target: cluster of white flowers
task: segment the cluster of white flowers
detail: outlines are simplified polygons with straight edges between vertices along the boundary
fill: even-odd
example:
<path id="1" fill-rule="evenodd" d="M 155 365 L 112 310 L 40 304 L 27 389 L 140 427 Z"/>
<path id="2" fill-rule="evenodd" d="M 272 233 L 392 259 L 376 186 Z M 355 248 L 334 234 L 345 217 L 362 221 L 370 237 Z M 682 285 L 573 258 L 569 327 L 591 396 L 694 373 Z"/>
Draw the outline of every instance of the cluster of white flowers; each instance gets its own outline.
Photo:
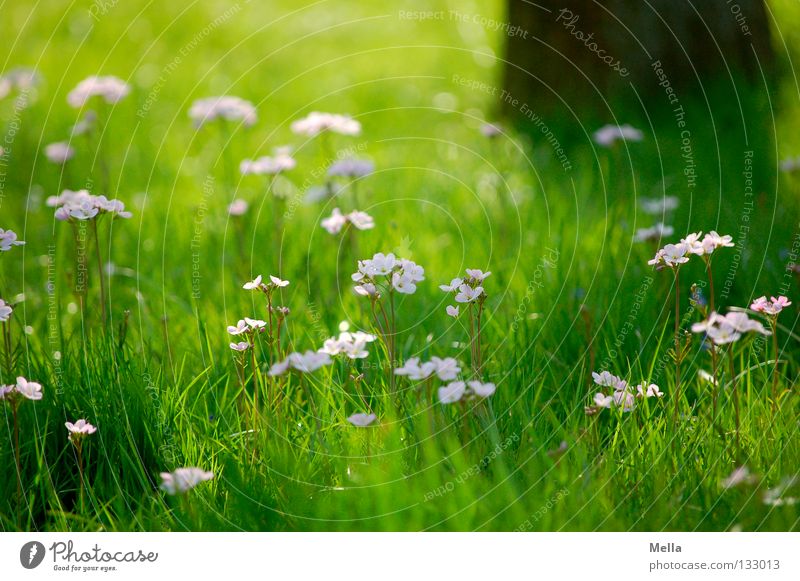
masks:
<path id="1" fill-rule="evenodd" d="M 278 288 L 284 288 L 291 283 L 287 280 L 283 280 L 276 276 L 271 275 L 269 276 L 270 282 L 265 284 L 263 281 L 262 275 L 257 275 L 254 279 L 244 284 L 242 288 L 245 290 L 255 290 L 263 292 L 267 294 Z"/>
<path id="2" fill-rule="evenodd" d="M 188 114 L 195 126 L 199 128 L 208 122 L 220 119 L 227 121 L 240 121 L 246 126 L 252 126 L 257 120 L 257 110 L 251 102 L 234 96 L 217 96 L 195 100 L 191 107 Z"/>
<path id="3" fill-rule="evenodd" d="M 42 399 L 43 395 L 41 384 L 30 381 L 21 376 L 16 378 L 16 383 L 11 385 L 0 385 L 0 400 L 6 401 L 14 405 L 22 398 L 35 401 Z"/>
<path id="4" fill-rule="evenodd" d="M 792 304 L 790 300 L 785 296 L 771 297 L 768 301 L 765 295 L 756 299 L 751 305 L 751 310 L 773 317 L 777 316 L 785 308 Z"/>
<path id="5" fill-rule="evenodd" d="M 343 115 L 319 112 L 311 112 L 309 115 L 302 119 L 296 121 L 291 124 L 291 130 L 296 134 L 310 136 L 314 136 L 324 131 L 328 131 L 346 135 L 355 136 L 360 134 L 361 130 L 361 124 L 357 121 L 348 116 Z"/>
<path id="6" fill-rule="evenodd" d="M 132 213 L 125 210 L 124 203 L 116 199 L 109 199 L 101 195 L 97 196 L 91 194 L 86 190 L 73 191 L 65 189 L 60 196 L 52 196 L 47 199 L 47 206 L 56 208 L 55 218 L 62 221 L 73 220 L 85 220 L 92 219 L 100 215 L 108 214 L 115 218 L 132 218 Z"/>
<path id="7" fill-rule="evenodd" d="M 241 216 L 245 214 L 249 209 L 249 205 L 247 201 L 242 199 L 235 199 L 228 207 L 228 212 L 230 216 Z"/>
<path id="8" fill-rule="evenodd" d="M 387 254 L 377 253 L 370 259 L 358 261 L 358 271 L 351 276 L 352 280 L 358 284 L 353 288 L 361 296 L 378 297 L 381 289 L 381 283 L 386 283 L 387 287 L 403 294 L 413 294 L 416 290 L 416 283 L 424 280 L 424 269 L 412 261 L 398 258 L 392 253 Z"/>
<path id="9" fill-rule="evenodd" d="M 476 397 L 486 399 L 495 393 L 496 387 L 494 383 L 486 383 L 476 380 L 466 381 L 454 381 L 438 389 L 437 394 L 440 403 L 445 404 L 455 403 L 465 398 L 471 398 Z"/>
<path id="10" fill-rule="evenodd" d="M 347 421 L 354 426 L 360 428 L 367 427 L 375 421 L 378 417 L 373 413 L 366 414 L 364 413 L 357 413 L 348 417 Z"/>
<path id="11" fill-rule="evenodd" d="M 610 147 L 618 140 L 638 142 L 643 140 L 643 132 L 627 124 L 619 126 L 610 124 L 602 127 L 593 134 L 594 141 L 599 145 L 605 147 Z"/>
<path id="12" fill-rule="evenodd" d="M 4 322 L 8 321 L 14 309 L 2 299 L 0 299 L 0 322 Z"/>
<path id="13" fill-rule="evenodd" d="M 745 312 L 732 311 L 723 316 L 713 311 L 706 320 L 692 325 L 692 331 L 695 333 L 705 333 L 708 338 L 716 345 L 722 345 L 732 343 L 738 341 L 744 333 L 752 332 L 756 332 L 766 336 L 772 334 L 760 322 L 750 319 Z"/>
<path id="14" fill-rule="evenodd" d="M 11 230 L 7 230 L 0 228 L 0 251 L 5 252 L 9 251 L 12 247 L 24 245 L 25 243 L 24 241 L 18 240 L 18 236 L 15 232 Z"/>
<path id="15" fill-rule="evenodd" d="M 444 284 L 439 286 L 440 290 L 449 293 L 454 293 L 454 300 L 458 303 L 463 303 L 481 302 L 485 300 L 486 296 L 482 284 L 485 279 L 491 275 L 491 272 L 484 272 L 478 269 L 466 269 L 466 276 L 462 278 L 453 278 L 449 284 Z M 457 317 L 460 311 L 458 306 L 447 306 L 446 309 L 447 314 L 453 317 Z"/>
<path id="16" fill-rule="evenodd" d="M 403 366 L 394 369 L 395 375 L 408 377 L 410 380 L 421 381 L 430 378 L 435 374 L 441 381 L 450 381 L 456 379 L 461 371 L 460 365 L 456 359 L 450 357 L 442 358 L 433 356 L 428 362 L 421 363 L 419 357 L 413 357 L 407 360 Z"/>
<path id="17" fill-rule="evenodd" d="M 289 354 L 287 358 L 280 362 L 273 364 L 268 373 L 271 376 L 275 376 L 282 375 L 289 371 L 293 370 L 300 373 L 311 373 L 319 369 L 324 366 L 331 365 L 332 361 L 329 354 L 317 351 L 309 350 L 303 353 L 297 352 Z"/>
<path id="18" fill-rule="evenodd" d="M 240 172 L 244 175 L 276 175 L 286 171 L 290 171 L 296 167 L 296 161 L 292 156 L 290 147 L 275 148 L 273 156 L 263 156 L 253 160 L 247 159 L 242 161 L 240 165 Z"/>
<path id="19" fill-rule="evenodd" d="M 112 76 L 90 76 L 79 83 L 68 95 L 67 100 L 69 105 L 74 108 L 79 108 L 84 106 L 91 98 L 96 96 L 102 98 L 107 104 L 115 104 L 129 94 L 130 90 L 130 86 L 119 78 Z"/>
<path id="20" fill-rule="evenodd" d="M 238 321 L 236 325 L 229 325 L 227 328 L 228 333 L 233 336 L 245 336 L 249 337 L 262 332 L 266 329 L 267 323 L 263 320 L 246 317 Z M 235 347 L 232 342 L 231 348 L 238 351 L 246 350 L 246 348 L 241 348 Z"/>
<path id="21" fill-rule="evenodd" d="M 343 159 L 332 164 L 327 171 L 328 176 L 333 177 L 337 177 L 354 178 L 363 177 L 374 172 L 374 163 L 366 159 Z"/>
<path id="22" fill-rule="evenodd" d="M 352 332 L 344 331 L 339 334 L 338 338 L 332 337 L 326 340 L 319 352 L 327 354 L 331 356 L 344 355 L 350 359 L 360 359 L 368 357 L 367 344 L 376 340 L 376 336 L 360 331 Z"/>
<path id="23" fill-rule="evenodd" d="M 651 227 L 638 229 L 635 234 L 634 239 L 637 242 L 644 242 L 659 241 L 665 237 L 672 236 L 674 232 L 674 228 L 673 227 L 659 222 Z"/>
<path id="24" fill-rule="evenodd" d="M 728 235 L 721 236 L 716 231 L 711 231 L 701 238 L 702 232 L 693 233 L 684 238 L 677 244 L 669 244 L 658 250 L 654 258 L 647 263 L 658 268 L 669 267 L 673 268 L 688 262 L 691 255 L 707 257 L 713 254 L 716 249 L 726 247 L 734 247 L 732 237 Z"/>
<path id="25" fill-rule="evenodd" d="M 45 155 L 50 162 L 56 164 L 63 164 L 65 163 L 74 157 L 75 151 L 67 142 L 56 142 L 47 145 L 44 151 Z"/>
<path id="26" fill-rule="evenodd" d="M 622 408 L 623 412 L 631 412 L 636 406 L 636 398 L 660 398 L 664 395 L 656 384 L 641 383 L 634 388 L 626 381 L 605 370 L 599 373 L 592 372 L 594 383 L 600 387 L 611 388 L 611 393 L 607 394 L 603 391 L 596 392 L 593 398 L 594 405 L 585 407 L 586 415 L 594 415 L 603 409 Z"/>
<path id="27" fill-rule="evenodd" d="M 17 68 L 9 71 L 0 77 L 0 99 L 6 97 L 11 91 L 15 89 L 19 91 L 28 91 L 35 87 L 39 82 L 40 78 L 38 74 L 35 70 L 26 68 Z"/>
<path id="28" fill-rule="evenodd" d="M 358 230 L 365 230 L 374 228 L 375 224 L 373 218 L 365 212 L 355 210 L 347 214 L 342 214 L 339 208 L 335 208 L 330 216 L 322 220 L 321 225 L 326 231 L 333 235 L 338 234 L 349 223 Z"/>
<path id="29" fill-rule="evenodd" d="M 661 215 L 667 212 L 672 211 L 678 208 L 680 202 L 678 197 L 674 196 L 666 196 L 659 198 L 640 198 L 640 204 L 644 213 L 652 215 Z"/>
<path id="30" fill-rule="evenodd" d="M 196 467 L 186 467 L 177 469 L 171 473 L 164 472 L 160 474 L 162 482 L 160 488 L 170 495 L 184 494 L 198 485 L 214 478 L 213 472 L 203 470 Z"/>

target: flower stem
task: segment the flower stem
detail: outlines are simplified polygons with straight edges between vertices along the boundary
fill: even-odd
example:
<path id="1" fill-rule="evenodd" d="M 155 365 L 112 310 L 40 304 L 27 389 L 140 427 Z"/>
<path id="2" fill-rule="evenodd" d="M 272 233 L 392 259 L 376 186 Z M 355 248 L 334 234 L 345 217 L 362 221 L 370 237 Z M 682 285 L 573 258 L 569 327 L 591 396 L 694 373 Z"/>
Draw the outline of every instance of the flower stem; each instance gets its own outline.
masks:
<path id="1" fill-rule="evenodd" d="M 680 301 L 679 278 L 679 266 L 674 269 L 675 275 L 675 336 L 674 340 L 675 350 L 675 374 L 676 378 L 675 395 L 675 402 L 673 416 L 673 427 L 677 424 L 680 399 L 680 369 L 681 355 L 680 332 Z"/>
<path id="2" fill-rule="evenodd" d="M 99 282 L 102 320 L 105 325 L 106 320 L 106 304 L 105 281 L 103 272 L 99 234 L 96 219 L 91 220 L 95 241 L 96 253 Z"/>
<path id="3" fill-rule="evenodd" d="M 772 387 L 772 408 L 774 412 L 777 405 L 778 389 L 779 363 L 779 350 L 777 334 L 778 327 L 777 326 L 777 317 L 773 317 L 772 320 L 773 342 L 774 355 L 775 359 L 774 365 Z"/>
<path id="4" fill-rule="evenodd" d="M 735 371 L 735 364 L 733 352 L 733 345 L 731 342 L 728 349 L 728 354 L 732 386 L 731 391 L 731 395 L 734 401 L 735 419 L 735 431 L 737 450 L 740 450 L 740 420 L 739 399 L 737 389 L 737 379 Z"/>
<path id="5" fill-rule="evenodd" d="M 14 453 L 17 477 L 16 479 L 17 487 L 17 500 L 18 506 L 21 506 L 22 491 L 21 474 L 21 466 L 19 442 L 19 428 L 17 403 L 15 402 L 12 406 L 13 421 L 14 427 Z"/>

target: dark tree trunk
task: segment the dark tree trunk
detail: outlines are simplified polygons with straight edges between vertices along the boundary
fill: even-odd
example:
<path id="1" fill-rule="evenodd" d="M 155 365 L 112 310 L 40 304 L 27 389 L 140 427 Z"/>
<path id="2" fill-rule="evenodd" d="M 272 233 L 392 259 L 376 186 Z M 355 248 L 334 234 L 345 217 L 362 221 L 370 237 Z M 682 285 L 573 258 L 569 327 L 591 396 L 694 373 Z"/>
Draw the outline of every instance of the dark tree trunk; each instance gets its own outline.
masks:
<path id="1" fill-rule="evenodd" d="M 772 64 L 768 17 L 763 0 L 549 0 L 508 0 L 509 29 L 504 84 L 508 97 L 503 105 L 507 113 L 513 113 L 513 101 L 535 103 L 540 111 L 563 106 L 608 109 L 605 99 L 634 99 L 662 90 L 653 65 L 659 62 L 672 87 L 686 94 L 697 91 L 710 80 L 746 77 L 761 83 L 762 68 L 769 72 Z"/>

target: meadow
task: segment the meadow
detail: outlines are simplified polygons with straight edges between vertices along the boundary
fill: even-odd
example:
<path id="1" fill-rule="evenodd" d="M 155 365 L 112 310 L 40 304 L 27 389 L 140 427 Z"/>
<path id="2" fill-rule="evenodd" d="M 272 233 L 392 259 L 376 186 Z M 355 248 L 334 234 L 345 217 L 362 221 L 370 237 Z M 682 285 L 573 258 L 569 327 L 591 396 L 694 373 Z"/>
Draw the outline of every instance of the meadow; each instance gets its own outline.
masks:
<path id="1" fill-rule="evenodd" d="M 691 132 L 690 149 L 666 100 L 567 119 L 536 115 L 535 101 L 515 106 L 523 122 L 500 118 L 503 32 L 489 23 L 503 19 L 503 3 L 428 2 L 442 17 L 411 16 L 390 2 L 278 2 L 268 4 L 204 2 L 182 5 L 146 3 L 28 2 L 0 5 L 0 71 L 8 93 L 0 101 L 0 227 L 26 243 L 0 247 L 0 298 L 13 309 L 2 323 L 3 424 L 0 428 L 0 526 L 2 530 L 95 531 L 265 530 L 624 531 L 632 530 L 793 531 L 799 527 L 798 302 L 798 170 L 778 162 L 800 153 L 795 81 L 760 89 L 709 87 L 705 99 L 682 98 Z M 797 9 L 786 1 L 773 5 L 787 26 L 782 66 L 789 67 Z M 793 303 L 771 318 L 754 300 L 785 295 Z M 605 142 L 595 132 L 608 122 L 642 131 Z M 706 253 L 689 237 L 698 232 L 731 236 Z M 668 248 L 668 264 L 648 265 L 662 246 Z M 107 84 L 78 85 L 93 75 L 114 76 Z M 73 425 L 80 418 L 97 428 L 92 434 Z M 716 320 L 732 310 L 750 318 Z M 240 101 L 201 100 L 225 94 Z M 16 377 L 41 384 L 40 394 Z M 342 116 L 308 118 L 318 110 Z M 452 13 L 482 15 L 466 22 Z"/>

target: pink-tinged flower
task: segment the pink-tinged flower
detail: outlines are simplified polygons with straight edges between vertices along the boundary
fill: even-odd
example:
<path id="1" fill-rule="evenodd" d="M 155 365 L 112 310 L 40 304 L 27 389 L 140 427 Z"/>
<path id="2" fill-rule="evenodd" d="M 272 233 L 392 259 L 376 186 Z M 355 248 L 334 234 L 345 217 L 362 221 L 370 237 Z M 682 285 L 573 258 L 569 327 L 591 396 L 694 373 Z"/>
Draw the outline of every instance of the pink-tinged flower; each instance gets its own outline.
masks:
<path id="1" fill-rule="evenodd" d="M 605 408 L 610 409 L 614 401 L 612 396 L 607 396 L 600 392 L 595 394 L 593 400 L 595 405 L 601 408 Z"/>
<path id="2" fill-rule="evenodd" d="M 319 352 L 334 356 L 342 354 L 346 355 L 349 359 L 362 359 L 367 357 L 368 353 L 365 348 L 367 343 L 375 341 L 376 337 L 373 335 L 359 331 L 353 332 L 343 331 L 338 338 L 331 338 L 326 340 Z"/>
<path id="3" fill-rule="evenodd" d="M 692 325 L 692 332 L 697 333 L 706 333 L 709 339 L 717 345 L 722 345 L 732 343 L 739 340 L 744 333 L 752 332 L 756 332 L 766 336 L 772 334 L 760 322 L 750 319 L 745 312 L 729 312 L 726 316 L 722 316 L 716 313 L 711 313 L 706 321 L 696 323 Z"/>
<path id="4" fill-rule="evenodd" d="M 452 316 L 450 317 L 457 318 L 459 315 L 459 306 L 452 306 L 448 305 L 447 307 L 446 305 L 446 311 L 447 315 Z"/>
<path id="5" fill-rule="evenodd" d="M 376 285 L 370 283 L 366 283 L 361 285 L 357 285 L 354 287 L 354 291 L 361 296 L 370 297 L 379 297 Z"/>
<path id="6" fill-rule="evenodd" d="M 612 387 L 619 392 L 627 389 L 628 385 L 626 381 L 614 375 L 607 371 L 603 371 L 599 373 L 592 372 L 593 381 L 596 384 L 603 387 Z"/>
<path id="7" fill-rule="evenodd" d="M 84 419 L 79 419 L 74 424 L 70 422 L 66 422 L 65 425 L 69 433 L 69 437 L 70 441 L 75 442 L 85 437 L 95 433 L 98 429 L 96 427 L 89 423 Z"/>
<path id="8" fill-rule="evenodd" d="M 469 389 L 471 393 L 478 397 L 487 398 L 494 394 L 496 390 L 496 387 L 494 383 L 485 383 L 475 380 L 468 382 Z"/>
<path id="9" fill-rule="evenodd" d="M 109 104 L 115 104 L 129 94 L 130 90 L 130 86 L 119 78 L 112 76 L 90 76 L 79 83 L 68 95 L 67 100 L 69 105 L 74 108 L 79 108 L 84 106 L 93 97 L 99 97 Z"/>
<path id="10" fill-rule="evenodd" d="M 229 345 L 231 349 L 238 352 L 242 352 L 246 351 L 251 347 L 250 343 L 246 342 L 231 342 Z"/>
<path id="11" fill-rule="evenodd" d="M 257 120 L 257 112 L 252 103 L 236 96 L 220 96 L 204 98 L 197 100 L 193 103 L 188 113 L 194 124 L 198 128 L 211 121 L 222 119 L 226 121 L 240 121 L 246 126 L 252 126 Z"/>
<path id="12" fill-rule="evenodd" d="M 785 296 L 771 297 L 768 301 L 764 295 L 754 301 L 750 307 L 753 311 L 772 316 L 776 316 L 785 308 L 792 304 L 790 300 Z"/>
<path id="13" fill-rule="evenodd" d="M 41 384 L 29 381 L 23 377 L 19 376 L 15 386 L 15 391 L 27 399 L 35 401 L 41 400 L 43 396 Z"/>
<path id="14" fill-rule="evenodd" d="M 20 246 L 25 244 L 25 242 L 18 239 L 17 235 L 14 231 L 10 230 L 5 230 L 0 227 L 0 251 L 6 252 L 10 250 L 14 246 Z"/>
<path id="15" fill-rule="evenodd" d="M 375 225 L 374 219 L 367 213 L 362 211 L 354 210 L 347 215 L 348 220 L 357 230 L 364 230 L 373 229 Z"/>
<path id="16" fill-rule="evenodd" d="M 271 376 L 275 376 L 282 375 L 291 369 L 301 373 L 311 373 L 324 366 L 333 364 L 329 354 L 312 351 L 309 350 L 303 353 L 296 352 L 292 353 L 284 360 L 273 365 L 268 373 Z"/>
<path id="17" fill-rule="evenodd" d="M 483 287 L 480 286 L 473 288 L 466 284 L 462 284 L 459 288 L 459 292 L 455 297 L 455 301 L 459 303 L 468 303 L 477 300 L 483 293 Z"/>
<path id="18" fill-rule="evenodd" d="M 610 147 L 618 140 L 634 142 L 642 141 L 644 136 L 642 131 L 638 130 L 627 124 L 619 126 L 610 124 L 602 127 L 593 134 L 594 141 L 599 145 L 603 147 Z"/>
<path id="19" fill-rule="evenodd" d="M 266 328 L 267 324 L 266 322 L 262 320 L 245 317 L 244 320 L 247 325 L 252 331 L 257 331 Z"/>
<path id="20" fill-rule="evenodd" d="M 686 249 L 684 253 L 696 255 L 703 255 L 705 251 L 702 240 L 701 241 L 702 232 L 698 232 L 696 233 L 691 233 L 681 240 L 678 246 L 682 245 Z"/>
<path id="21" fill-rule="evenodd" d="M 228 207 L 228 212 L 230 216 L 236 216 L 236 217 L 244 215 L 249 209 L 249 204 L 245 200 L 239 199 L 235 199 Z"/>
<path id="22" fill-rule="evenodd" d="M 720 485 L 726 489 L 731 489 L 743 484 L 753 483 L 754 479 L 746 465 L 742 465 L 734 469 L 728 477 L 721 481 Z"/>
<path id="23" fill-rule="evenodd" d="M 289 148 L 277 148 L 274 157 L 264 156 L 254 160 L 247 159 L 242 161 L 240 165 L 240 172 L 244 175 L 277 175 L 283 172 L 293 170 L 296 166 L 296 161 L 291 155 Z"/>
<path id="24" fill-rule="evenodd" d="M 458 290 L 460 286 L 464 283 L 463 279 L 459 278 L 454 278 L 449 285 L 440 285 L 439 287 L 442 291 L 447 292 L 454 292 Z"/>
<path id="25" fill-rule="evenodd" d="M 365 159 L 343 159 L 332 164 L 327 171 L 328 176 L 333 177 L 357 178 L 366 176 L 374 172 L 375 167 L 372 161 Z"/>
<path id="26" fill-rule="evenodd" d="M 262 275 L 257 275 L 254 279 L 250 281 L 245 283 L 242 288 L 245 290 L 262 290 L 264 286 L 262 282 Z"/>
<path id="27" fill-rule="evenodd" d="M 347 418 L 347 421 L 356 427 L 362 428 L 367 427 L 371 424 L 377 419 L 376 415 L 372 413 L 368 414 L 360 413 L 356 413 Z"/>
<path id="28" fill-rule="evenodd" d="M 280 279 L 281 278 L 271 275 L 269 276 L 271 283 L 274 287 L 277 287 L 282 288 L 287 286 L 291 283 L 289 281 Z"/>
<path id="29" fill-rule="evenodd" d="M 75 152 L 74 148 L 70 147 L 68 143 L 62 142 L 56 142 L 47 145 L 45 148 L 45 155 L 50 162 L 56 164 L 63 164 L 65 163 L 74 157 Z"/>
<path id="30" fill-rule="evenodd" d="M 196 467 L 186 467 L 177 469 L 171 473 L 164 472 L 160 474 L 162 481 L 160 488 L 170 495 L 184 494 L 195 487 L 204 482 L 212 480 L 214 476 L 213 472 L 203 470 Z"/>
<path id="31" fill-rule="evenodd" d="M 481 282 L 491 275 L 491 271 L 484 272 L 478 269 L 466 269 L 467 274 L 471 280 L 471 282 L 477 283 Z"/>
<path id="32" fill-rule="evenodd" d="M 480 126 L 480 131 L 483 136 L 489 138 L 493 138 L 499 136 L 504 132 L 501 125 L 494 123 L 485 123 Z"/>
<path id="33" fill-rule="evenodd" d="M 9 305 L 2 299 L 0 299 L 0 322 L 4 322 L 8 321 L 14 309 Z"/>
<path id="34" fill-rule="evenodd" d="M 688 250 L 684 244 L 667 244 L 657 252 L 654 258 L 648 261 L 648 265 L 660 267 L 666 266 L 674 268 L 689 261 L 689 257 L 687 256 Z"/>
<path id="35" fill-rule="evenodd" d="M 635 397 L 631 392 L 627 391 L 615 391 L 612 395 L 613 400 L 616 407 L 622 407 L 624 412 L 628 412 L 632 411 L 635 407 Z"/>
<path id="36" fill-rule="evenodd" d="M 661 392 L 660 388 L 655 384 L 649 384 L 641 383 L 636 388 L 638 397 L 645 397 L 649 398 L 654 397 L 659 398 L 663 396 L 663 392 Z"/>
<path id="37" fill-rule="evenodd" d="M 727 235 L 721 236 L 715 231 L 711 231 L 706 234 L 702 241 L 702 245 L 704 254 L 709 255 L 713 254 L 714 251 L 719 248 L 730 247 L 734 247 L 735 245 L 731 236 Z"/>
<path id="38" fill-rule="evenodd" d="M 466 389 L 466 384 L 462 381 L 456 381 L 448 384 L 448 385 L 441 387 L 437 391 L 439 402 L 443 404 L 449 404 L 457 402 L 465 395 Z"/>
<path id="39" fill-rule="evenodd" d="M 228 326 L 227 330 L 229 334 L 235 336 L 240 335 L 249 331 L 249 328 L 245 320 L 239 320 L 235 326 Z"/>
<path id="40" fill-rule="evenodd" d="M 652 215 L 661 215 L 679 208 L 680 200 L 675 196 L 666 196 L 661 198 L 640 198 L 640 204 L 644 213 Z"/>
<path id="41" fill-rule="evenodd" d="M 724 322 L 732 326 L 737 331 L 743 333 L 752 332 L 756 332 L 766 336 L 771 335 L 771 332 L 766 329 L 760 322 L 749 318 L 745 312 L 732 311 L 726 314 L 724 318 Z"/>
<path id="42" fill-rule="evenodd" d="M 342 115 L 318 112 L 311 112 L 308 116 L 292 123 L 291 130 L 296 134 L 310 136 L 314 136 L 324 131 L 328 131 L 341 134 L 354 136 L 360 134 L 361 130 L 361 124 L 350 117 Z"/>

